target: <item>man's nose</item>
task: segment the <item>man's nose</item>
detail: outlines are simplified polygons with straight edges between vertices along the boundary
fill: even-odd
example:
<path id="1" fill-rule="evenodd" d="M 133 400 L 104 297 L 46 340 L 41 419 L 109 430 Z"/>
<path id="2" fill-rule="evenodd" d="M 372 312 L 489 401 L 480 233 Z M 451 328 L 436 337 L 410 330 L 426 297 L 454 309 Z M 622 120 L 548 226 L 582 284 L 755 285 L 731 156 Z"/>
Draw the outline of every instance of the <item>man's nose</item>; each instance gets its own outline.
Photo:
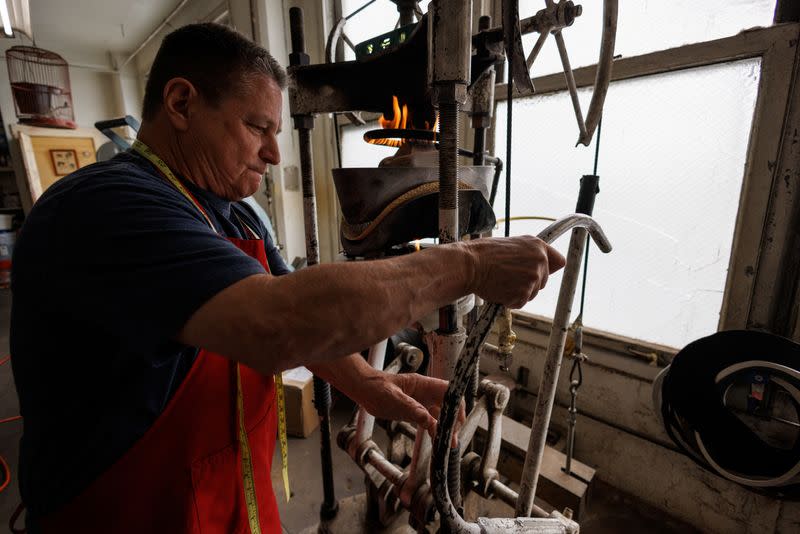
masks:
<path id="1" fill-rule="evenodd" d="M 262 144 L 259 156 L 262 160 L 271 165 L 277 165 L 280 161 L 280 153 L 276 137 L 271 136 Z"/>

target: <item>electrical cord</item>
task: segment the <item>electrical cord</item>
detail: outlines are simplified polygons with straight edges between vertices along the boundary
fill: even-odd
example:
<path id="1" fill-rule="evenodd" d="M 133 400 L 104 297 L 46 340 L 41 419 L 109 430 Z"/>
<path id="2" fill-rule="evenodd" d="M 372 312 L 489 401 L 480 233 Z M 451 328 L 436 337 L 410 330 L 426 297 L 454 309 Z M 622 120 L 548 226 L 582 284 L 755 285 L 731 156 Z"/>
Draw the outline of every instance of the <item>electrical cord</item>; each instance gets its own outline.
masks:
<path id="1" fill-rule="evenodd" d="M 0 456 L 0 471 L 2 474 L 2 482 L 0 482 L 0 494 L 6 489 L 10 482 L 11 478 L 11 471 L 9 466 L 4 457 Z M 6 418 L 0 420 L 0 424 L 8 423 L 22 419 L 22 416 L 19 415 Z M 10 354 L 0 359 L 0 365 L 7 363 L 10 359 Z"/>

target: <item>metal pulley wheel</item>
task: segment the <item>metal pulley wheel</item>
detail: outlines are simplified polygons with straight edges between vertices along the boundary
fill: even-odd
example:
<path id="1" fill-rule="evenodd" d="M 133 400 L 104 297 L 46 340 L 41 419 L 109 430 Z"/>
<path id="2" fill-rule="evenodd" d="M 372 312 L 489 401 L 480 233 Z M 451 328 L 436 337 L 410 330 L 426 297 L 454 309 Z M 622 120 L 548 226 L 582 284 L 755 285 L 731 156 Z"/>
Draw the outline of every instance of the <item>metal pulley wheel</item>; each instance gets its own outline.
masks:
<path id="1" fill-rule="evenodd" d="M 604 0 L 602 21 L 603 27 L 599 57 L 591 102 L 585 119 L 578 100 L 577 87 L 570 62 L 562 30 L 572 25 L 577 17 L 582 14 L 582 7 L 569 0 L 556 1 L 545 0 L 545 8 L 541 10 L 531 17 L 521 20 L 519 14 L 519 0 L 502 0 L 504 41 L 507 57 L 512 66 L 514 84 L 521 95 L 529 95 L 535 93 L 530 70 L 547 38 L 551 33 L 555 38 L 575 113 L 580 133 L 578 144 L 589 145 L 600 120 L 604 103 L 611 77 L 617 25 L 618 0 Z M 522 35 L 538 31 L 540 35 L 530 53 L 526 56 L 522 43 Z"/>

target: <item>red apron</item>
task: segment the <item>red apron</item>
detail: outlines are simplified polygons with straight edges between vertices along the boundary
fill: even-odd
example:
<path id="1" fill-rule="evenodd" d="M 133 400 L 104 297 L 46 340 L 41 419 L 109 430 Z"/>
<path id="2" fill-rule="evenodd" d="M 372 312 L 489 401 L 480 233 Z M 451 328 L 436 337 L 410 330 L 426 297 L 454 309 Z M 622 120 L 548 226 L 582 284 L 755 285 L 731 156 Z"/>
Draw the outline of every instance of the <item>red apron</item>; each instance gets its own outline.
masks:
<path id="1" fill-rule="evenodd" d="M 193 366 L 164 411 L 140 440 L 82 493 L 57 512 L 46 517 L 41 521 L 43 533 L 130 534 L 159 533 L 250 533 L 244 494 L 236 408 L 236 363 L 220 355 L 201 350 Z M 276 499 L 271 484 L 270 472 L 277 427 L 274 380 L 245 366 L 240 365 L 245 421 L 251 451 L 256 494 L 262 531 L 266 533 L 281 533 Z M 267 267 L 263 241 L 229 239 L 238 247 Z"/>
<path id="2" fill-rule="evenodd" d="M 42 533 L 120 534 L 181 533 L 223 534 L 250 533 L 243 478 L 237 407 L 237 364 L 240 369 L 245 423 L 252 460 L 252 468 L 260 528 L 263 533 L 281 533 L 281 528 L 270 472 L 276 437 L 277 422 L 274 379 L 219 355 L 202 349 L 189 372 L 163 412 L 141 439 L 84 491 L 58 511 L 40 521 Z M 259 239 L 228 239 L 231 243 L 255 259 L 269 272 L 263 241 Z"/>

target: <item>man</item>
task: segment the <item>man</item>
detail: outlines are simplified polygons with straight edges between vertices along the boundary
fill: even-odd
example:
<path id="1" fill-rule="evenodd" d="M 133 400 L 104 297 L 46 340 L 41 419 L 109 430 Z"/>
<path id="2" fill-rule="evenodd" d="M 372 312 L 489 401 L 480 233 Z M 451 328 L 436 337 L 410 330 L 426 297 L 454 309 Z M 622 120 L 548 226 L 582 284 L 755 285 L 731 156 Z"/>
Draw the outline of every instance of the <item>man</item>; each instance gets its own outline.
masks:
<path id="1" fill-rule="evenodd" d="M 166 37 L 153 63 L 144 98 L 142 126 L 134 149 L 109 161 L 89 166 L 53 185 L 36 204 L 21 231 L 14 258 L 11 340 L 14 373 L 24 421 L 20 458 L 20 487 L 30 532 L 220 532 L 281 531 L 268 473 L 275 441 L 274 374 L 297 365 L 306 365 L 379 418 L 404 419 L 431 430 L 447 383 L 418 375 L 391 375 L 370 368 L 356 352 L 388 336 L 439 307 L 469 292 L 515 308 L 524 305 L 565 262 L 559 254 L 535 238 L 488 239 L 439 247 L 411 255 L 379 261 L 323 265 L 290 274 L 252 209 L 239 200 L 256 192 L 268 164 L 277 165 L 284 71 L 266 51 L 218 24 L 185 26 Z"/>

